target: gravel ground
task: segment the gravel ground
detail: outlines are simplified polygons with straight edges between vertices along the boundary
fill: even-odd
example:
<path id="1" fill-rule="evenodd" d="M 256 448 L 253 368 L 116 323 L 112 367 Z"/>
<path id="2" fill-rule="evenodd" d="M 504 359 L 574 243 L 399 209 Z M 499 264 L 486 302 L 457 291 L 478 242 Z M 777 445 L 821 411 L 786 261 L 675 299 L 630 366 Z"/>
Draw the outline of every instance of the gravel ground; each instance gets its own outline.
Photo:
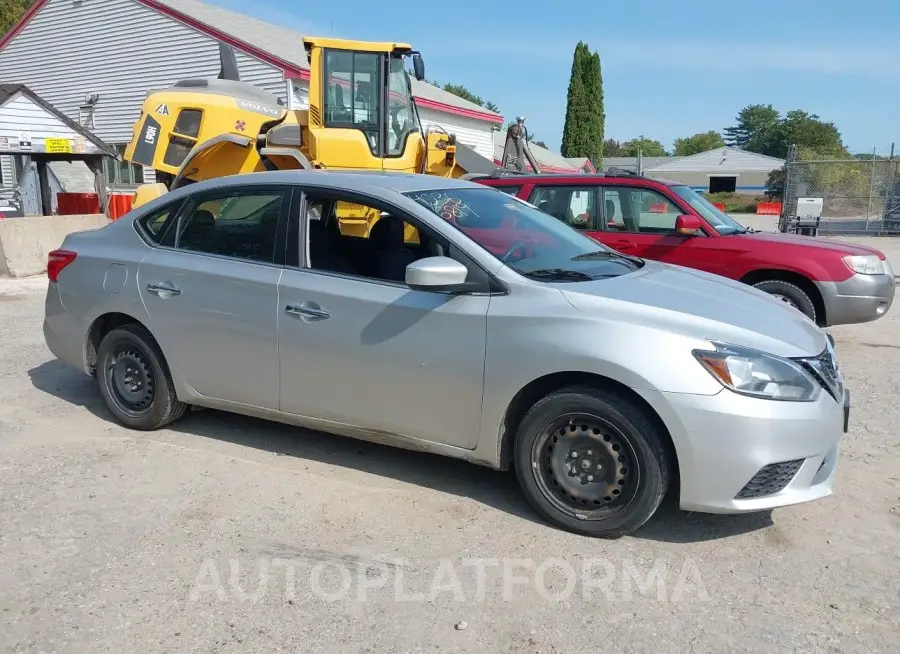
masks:
<path id="1" fill-rule="evenodd" d="M 193 412 L 174 427 L 145 436 L 114 424 L 87 378 L 55 361 L 44 345 L 41 331 L 44 279 L 0 280 L 0 348 L 0 646 L 7 651 L 477 651 L 481 652 L 662 651 L 895 651 L 900 625 L 900 452 L 898 386 L 900 379 L 900 319 L 896 310 L 878 323 L 833 329 L 854 400 L 850 434 L 845 439 L 835 495 L 822 501 L 753 516 L 733 517 L 679 513 L 671 504 L 635 535 L 610 542 L 570 535 L 541 523 L 523 502 L 512 476 L 434 456 L 412 453 L 210 411 Z"/>

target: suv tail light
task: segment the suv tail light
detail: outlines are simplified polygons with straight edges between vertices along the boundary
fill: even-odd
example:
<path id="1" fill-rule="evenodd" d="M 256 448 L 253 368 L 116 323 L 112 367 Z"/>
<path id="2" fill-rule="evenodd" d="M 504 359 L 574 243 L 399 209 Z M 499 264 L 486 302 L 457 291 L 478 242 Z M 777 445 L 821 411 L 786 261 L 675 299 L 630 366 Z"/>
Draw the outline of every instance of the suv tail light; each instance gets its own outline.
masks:
<path id="1" fill-rule="evenodd" d="M 67 250 L 58 249 L 50 252 L 48 256 L 47 273 L 48 277 L 51 282 L 56 282 L 61 271 L 76 259 L 77 253 Z"/>

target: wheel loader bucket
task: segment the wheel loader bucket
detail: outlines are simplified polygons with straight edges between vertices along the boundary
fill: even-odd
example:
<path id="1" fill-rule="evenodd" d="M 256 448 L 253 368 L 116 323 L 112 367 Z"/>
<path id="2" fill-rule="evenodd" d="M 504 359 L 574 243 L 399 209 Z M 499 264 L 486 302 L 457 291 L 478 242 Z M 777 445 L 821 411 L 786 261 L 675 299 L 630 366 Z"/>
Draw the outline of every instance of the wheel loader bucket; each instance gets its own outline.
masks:
<path id="1" fill-rule="evenodd" d="M 164 183 L 149 183 L 138 186 L 134 193 L 131 207 L 134 209 L 146 204 L 167 193 L 167 189 Z"/>

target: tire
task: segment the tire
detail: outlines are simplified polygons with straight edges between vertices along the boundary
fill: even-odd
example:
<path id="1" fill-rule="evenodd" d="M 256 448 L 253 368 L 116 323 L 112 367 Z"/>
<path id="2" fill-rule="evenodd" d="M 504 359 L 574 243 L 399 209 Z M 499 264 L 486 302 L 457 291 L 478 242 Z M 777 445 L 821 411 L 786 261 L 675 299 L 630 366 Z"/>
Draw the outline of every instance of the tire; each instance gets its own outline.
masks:
<path id="1" fill-rule="evenodd" d="M 99 390 L 108 408 L 118 421 L 132 429 L 148 431 L 158 429 L 182 417 L 189 406 L 177 400 L 173 382 L 163 355 L 150 333 L 140 325 L 126 325 L 112 330 L 104 336 L 98 349 L 96 375 Z"/>
<path id="2" fill-rule="evenodd" d="M 665 447 L 665 436 L 643 408 L 619 393 L 588 387 L 574 387 L 555 392 L 538 401 L 523 418 L 517 431 L 514 449 L 514 463 L 519 484 L 532 507 L 550 522 L 569 531 L 595 537 L 615 538 L 636 530 L 655 513 L 666 494 L 670 484 L 670 465 Z M 586 471 L 596 471 L 590 480 Z"/>
<path id="3" fill-rule="evenodd" d="M 753 284 L 754 287 L 765 292 L 776 296 L 803 313 L 808 317 L 815 322 L 817 321 L 815 306 L 808 294 L 798 286 L 790 282 L 782 280 L 768 280 Z"/>

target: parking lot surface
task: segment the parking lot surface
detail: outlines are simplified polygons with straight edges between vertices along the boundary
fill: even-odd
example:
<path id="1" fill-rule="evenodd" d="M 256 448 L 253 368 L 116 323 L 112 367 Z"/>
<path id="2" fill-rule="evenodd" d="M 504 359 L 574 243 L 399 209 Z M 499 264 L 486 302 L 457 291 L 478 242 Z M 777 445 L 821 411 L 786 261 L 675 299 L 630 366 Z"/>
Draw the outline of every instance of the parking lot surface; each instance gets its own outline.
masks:
<path id="1" fill-rule="evenodd" d="M 114 424 L 89 379 L 55 360 L 44 345 L 41 327 L 45 279 L 0 280 L 0 645 L 6 651 L 305 651 L 472 651 L 485 652 L 660 651 L 895 651 L 900 624 L 900 323 L 897 307 L 882 321 L 832 329 L 853 399 L 850 432 L 843 442 L 835 495 L 819 502 L 748 516 L 711 516 L 681 513 L 670 503 L 635 535 L 610 542 L 571 535 L 542 523 L 525 503 L 512 476 L 436 456 L 414 453 L 212 411 L 195 411 L 169 429 L 145 435 Z"/>

